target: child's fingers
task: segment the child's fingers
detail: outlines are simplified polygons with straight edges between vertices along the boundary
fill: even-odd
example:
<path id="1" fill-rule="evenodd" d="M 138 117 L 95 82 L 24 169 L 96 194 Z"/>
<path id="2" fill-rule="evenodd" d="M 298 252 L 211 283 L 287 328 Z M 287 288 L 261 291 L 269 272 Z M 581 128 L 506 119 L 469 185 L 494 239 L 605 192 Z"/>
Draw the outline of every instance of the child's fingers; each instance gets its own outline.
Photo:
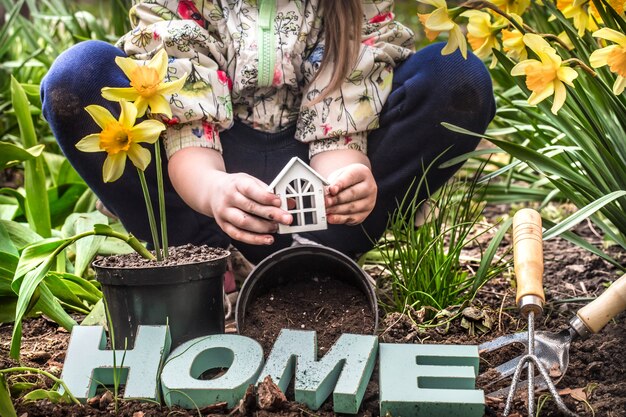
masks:
<path id="1" fill-rule="evenodd" d="M 280 208 L 272 205 L 263 205 L 241 194 L 238 194 L 233 197 L 233 206 L 246 213 L 268 220 L 285 224 L 290 224 L 292 220 L 292 216 Z"/>

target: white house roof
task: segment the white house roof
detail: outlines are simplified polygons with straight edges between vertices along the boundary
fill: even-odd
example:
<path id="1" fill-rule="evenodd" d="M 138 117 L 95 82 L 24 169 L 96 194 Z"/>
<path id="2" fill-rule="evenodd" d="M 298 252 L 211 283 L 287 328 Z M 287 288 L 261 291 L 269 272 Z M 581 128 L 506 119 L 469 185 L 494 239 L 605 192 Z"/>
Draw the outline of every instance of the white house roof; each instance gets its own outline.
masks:
<path id="1" fill-rule="evenodd" d="M 298 157 L 293 157 L 278 174 L 269 186 L 270 190 L 274 190 L 277 185 L 282 179 L 291 169 L 295 165 L 299 165 L 303 167 L 310 172 L 316 177 L 325 185 L 331 184 L 323 177 L 307 164 Z"/>

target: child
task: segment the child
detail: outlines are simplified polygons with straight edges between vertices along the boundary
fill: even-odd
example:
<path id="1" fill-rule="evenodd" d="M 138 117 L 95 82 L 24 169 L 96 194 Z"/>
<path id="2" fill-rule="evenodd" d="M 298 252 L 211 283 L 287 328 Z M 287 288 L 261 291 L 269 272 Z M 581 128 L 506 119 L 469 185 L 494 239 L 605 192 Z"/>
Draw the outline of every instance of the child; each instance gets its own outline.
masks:
<path id="1" fill-rule="evenodd" d="M 414 33 L 394 20 L 391 0 L 193 0 L 151 0 L 137 3 L 130 12 L 134 29 L 119 40 L 117 47 L 98 41 L 82 42 L 60 55 L 41 85 L 44 113 L 65 155 L 109 210 L 117 215 L 130 232 L 147 241 L 151 240 L 141 189 L 134 169 L 128 169 L 116 183 L 102 182 L 103 153 L 82 153 L 75 148 L 76 141 L 99 130 L 84 111 L 85 105 L 98 104 L 118 115 L 119 105 L 101 98 L 102 87 L 128 87 L 129 81 L 113 60 L 118 56 L 127 56 L 147 62 L 161 48 L 170 56 L 168 80 L 189 76 L 182 91 L 168 98 L 174 115 L 165 120 L 168 126 L 162 140 L 167 157 L 166 193 L 169 239 L 172 245 L 188 243 L 226 247 L 232 242 L 249 260 L 256 263 L 273 252 L 292 244 L 292 235 L 275 235 L 278 223 L 289 224 L 292 216 L 280 209 L 278 197 L 267 191 L 267 185 L 293 156 L 299 156 L 330 181 L 326 202 L 328 230 L 301 234 L 306 239 L 337 249 L 351 257 L 368 250 L 384 231 L 389 215 L 428 165 L 445 152 L 426 175 L 431 193 L 451 177 L 458 167 L 438 168 L 439 163 L 474 149 L 478 140 L 442 128 L 442 120 L 476 132 L 483 132 L 495 113 L 490 77 L 482 63 L 472 55 L 465 61 L 458 52 L 442 57 L 440 45 L 431 45 L 413 54 Z M 155 196 L 154 163 L 145 171 Z"/>

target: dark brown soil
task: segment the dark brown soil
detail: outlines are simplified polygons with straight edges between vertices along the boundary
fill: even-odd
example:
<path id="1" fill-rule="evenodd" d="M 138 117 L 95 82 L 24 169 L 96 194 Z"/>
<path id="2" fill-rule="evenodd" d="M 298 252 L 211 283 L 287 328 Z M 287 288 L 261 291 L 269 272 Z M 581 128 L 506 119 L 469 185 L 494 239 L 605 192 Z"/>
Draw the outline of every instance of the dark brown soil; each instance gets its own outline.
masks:
<path id="1" fill-rule="evenodd" d="M 374 334 L 374 317 L 365 295 L 359 289 L 340 280 L 329 277 L 319 277 L 313 276 L 301 278 L 258 295 L 247 308 L 245 324 L 239 333 L 257 340 L 261 344 L 266 355 L 269 353 L 281 329 L 313 330 L 317 332 L 317 343 L 320 356 L 327 352 L 342 333 L 363 334 Z"/>
<path id="2" fill-rule="evenodd" d="M 599 333 L 586 340 L 574 340 L 570 349 L 570 363 L 566 373 L 557 386 L 567 406 L 582 417 L 626 417 L 626 313 L 622 313 L 612 321 Z M 558 331 L 566 327 L 569 320 L 577 310 L 605 290 L 606 284 L 618 278 L 621 273 L 612 265 L 564 240 L 558 238 L 544 242 L 545 267 L 544 280 L 547 303 L 544 315 L 537 323 L 537 331 Z M 493 323 L 489 331 L 482 333 L 479 326 L 470 326 L 476 311 L 466 315 L 463 327 L 460 317 L 445 326 L 427 329 L 419 328 L 406 315 L 392 314 L 382 317 L 379 328 L 380 342 L 408 343 L 479 344 L 502 335 L 525 330 L 526 322 L 520 318 L 514 305 L 515 292 L 511 274 L 506 274 L 491 281 L 479 291 L 472 307 L 490 318 Z M 25 320 L 21 363 L 49 371 L 60 376 L 69 334 L 43 318 Z M 111 416 L 112 405 L 96 397 L 90 406 L 53 405 L 45 400 L 27 404 L 19 399 L 15 401 L 18 416 L 34 417 L 39 416 Z M 233 415 L 276 416 L 333 416 L 332 401 L 327 401 L 320 410 L 313 412 L 294 402 L 282 403 L 278 409 L 261 409 L 256 405 L 243 405 L 234 411 Z M 118 415 L 124 417 L 159 416 L 198 416 L 196 410 L 174 410 L 156 405 L 122 401 Z M 482 357 L 481 372 L 488 374 L 493 367 L 521 353 L 524 349 L 517 346 Z M 363 401 L 360 416 L 378 416 L 378 387 L 376 373 L 371 381 Z M 0 369 L 18 364 L 8 359 L 8 355 L 12 325 L 0 325 Z M 540 416 L 560 416 L 554 401 L 543 393 L 538 393 L 537 397 L 541 405 Z M 603 241 L 588 224 L 580 224 L 575 231 L 596 246 L 602 247 Z M 487 397 L 486 416 L 501 416 L 504 406 L 504 399 Z M 524 398 L 520 394 L 516 400 L 512 416 L 527 416 Z M 626 261 L 626 252 L 613 246 L 607 251 L 623 265 Z M 202 415 L 225 415 L 231 412 L 218 404 L 213 409 L 201 410 Z M 29 380 L 49 388 L 51 383 L 40 377 L 28 376 Z M 478 378 L 478 388 L 484 388 L 489 378 L 484 376 Z M 302 324 L 297 315 L 290 319 L 296 324 Z M 12 377 L 9 382 L 14 383 L 18 377 Z M 506 212 L 500 207 L 496 213 Z M 510 245 L 508 241 L 503 243 L 503 247 Z M 486 393 L 495 388 L 488 387 Z"/>
<path id="3" fill-rule="evenodd" d="M 118 268 L 133 268 L 158 267 L 164 267 L 212 261 L 228 255 L 228 250 L 206 246 L 196 246 L 188 244 L 185 245 L 168 248 L 168 257 L 161 261 L 151 260 L 145 258 L 134 252 L 128 254 L 103 257 L 95 261 L 96 265 L 101 267 Z"/>

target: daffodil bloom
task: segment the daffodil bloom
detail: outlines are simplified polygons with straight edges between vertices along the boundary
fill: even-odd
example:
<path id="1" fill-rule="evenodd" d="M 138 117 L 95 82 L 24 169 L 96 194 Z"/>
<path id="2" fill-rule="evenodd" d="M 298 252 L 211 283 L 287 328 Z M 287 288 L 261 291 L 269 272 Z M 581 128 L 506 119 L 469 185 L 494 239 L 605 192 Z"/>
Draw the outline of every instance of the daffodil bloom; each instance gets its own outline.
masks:
<path id="1" fill-rule="evenodd" d="M 171 118 L 173 114 L 169 103 L 163 95 L 177 93 L 183 86 L 187 78 L 186 74 L 177 80 L 170 82 L 164 82 L 167 71 L 168 58 L 166 51 L 161 48 L 145 66 L 131 58 L 116 57 L 115 61 L 130 81 L 130 87 L 122 88 L 116 88 L 106 87 L 102 89 L 102 94 L 105 99 L 113 101 L 127 100 L 134 103 L 137 108 L 139 117 L 143 116 L 149 106 L 152 113 L 159 113 Z"/>
<path id="2" fill-rule="evenodd" d="M 566 98 L 566 89 L 564 83 L 573 87 L 573 80 L 579 75 L 573 68 L 562 66 L 562 60 L 556 52 L 541 36 L 534 34 L 526 34 L 523 38 L 524 43 L 538 56 L 540 60 L 532 59 L 524 60 L 513 67 L 511 71 L 511 75 L 516 76 L 526 76 L 526 85 L 532 92 L 528 100 L 528 104 L 535 105 L 554 94 L 553 104 L 551 110 L 553 114 L 557 113 L 564 103 Z"/>
<path id="3" fill-rule="evenodd" d="M 161 122 L 156 120 L 147 120 L 135 125 L 138 112 L 136 106 L 124 100 L 120 101 L 121 111 L 118 121 L 106 108 L 96 105 L 88 105 L 85 109 L 102 130 L 100 133 L 88 135 L 80 140 L 75 146 L 80 150 L 86 152 L 107 152 L 107 157 L 103 166 L 103 176 L 104 182 L 114 182 L 123 174 L 127 156 L 138 169 L 145 170 L 151 159 L 150 151 L 139 144 L 142 143 L 154 144 L 166 126 Z"/>
<path id="4" fill-rule="evenodd" d="M 617 43 L 614 45 L 610 45 L 595 51 L 590 56 L 590 63 L 592 67 L 596 68 L 607 65 L 609 66 L 611 72 L 617 74 L 616 80 L 613 86 L 613 93 L 617 95 L 621 94 L 626 86 L 626 35 L 612 29 L 604 28 L 593 33 L 593 36 Z"/>
<path id="5" fill-rule="evenodd" d="M 583 3 L 588 3 L 589 5 L 590 12 L 598 23 L 603 23 L 602 19 L 593 1 L 589 0 L 574 0 L 576 4 L 577 2 Z M 623 17 L 624 15 L 624 0 L 607 0 L 608 5 L 613 9 L 614 9 L 616 13 Z"/>
<path id="6" fill-rule="evenodd" d="M 418 14 L 419 19 L 424 26 L 427 38 L 432 41 L 442 32 L 449 32 L 449 36 L 447 44 L 442 50 L 442 55 L 448 55 L 459 49 L 463 57 L 467 58 L 467 44 L 460 28 L 452 19 L 445 0 L 418 0 L 419 2 L 430 5 L 436 8 L 431 14 Z"/>
<path id="7" fill-rule="evenodd" d="M 578 35 L 582 37 L 587 29 L 591 31 L 598 29 L 594 20 L 590 18 L 589 9 L 586 0 L 582 2 L 574 0 L 557 0 L 557 8 L 563 13 L 564 17 L 573 20 L 574 27 L 578 30 Z M 550 21 L 555 19 L 555 17 L 550 17 Z"/>
<path id="8" fill-rule="evenodd" d="M 506 29 L 502 31 L 502 43 L 503 49 L 508 57 L 516 61 L 522 61 L 527 59 L 527 53 L 526 46 L 523 41 L 523 34 L 517 30 L 506 30 Z"/>
<path id="9" fill-rule="evenodd" d="M 506 24 L 496 22 L 492 23 L 490 14 L 488 13 L 476 10 L 468 10 L 460 15 L 468 18 L 467 33 L 467 39 L 474 52 L 479 58 L 483 59 L 492 54 L 492 49 L 500 50 L 500 46 L 496 36 Z M 492 69 L 497 62 L 494 58 L 491 65 Z"/>
<path id="10" fill-rule="evenodd" d="M 513 13 L 520 16 L 527 10 L 530 5 L 530 0 L 494 0 L 491 2 L 504 11 L 509 14 Z"/>

